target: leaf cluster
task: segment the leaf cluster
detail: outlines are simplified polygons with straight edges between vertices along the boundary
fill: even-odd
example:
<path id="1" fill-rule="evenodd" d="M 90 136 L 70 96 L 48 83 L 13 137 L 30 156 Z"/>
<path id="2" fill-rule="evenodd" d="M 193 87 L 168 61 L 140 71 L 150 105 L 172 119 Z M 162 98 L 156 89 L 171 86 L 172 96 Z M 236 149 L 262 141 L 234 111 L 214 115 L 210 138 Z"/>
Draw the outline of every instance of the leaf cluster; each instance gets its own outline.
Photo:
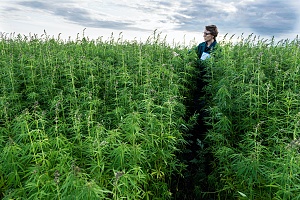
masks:
<path id="1" fill-rule="evenodd" d="M 0 196 L 5 199 L 170 199 L 171 175 L 178 174 L 186 167 L 174 155 L 186 145 L 184 135 L 189 124 L 185 119 L 185 95 L 189 87 L 188 79 L 192 73 L 191 58 L 185 54 L 185 49 L 171 48 L 156 35 L 143 43 L 111 39 L 107 41 L 84 38 L 73 41 L 63 42 L 59 39 L 16 36 L 11 38 L 2 35 L 0 42 L 1 59 L 0 88 L 0 152 Z"/>
<path id="2" fill-rule="evenodd" d="M 216 191 L 215 195 L 222 199 L 242 198 L 251 199 L 300 199 L 299 192 L 299 150 L 298 140 L 300 136 L 299 121 L 300 117 L 299 74 L 300 59 L 299 54 L 299 38 L 292 41 L 282 40 L 277 43 L 273 40 L 264 40 L 251 35 L 247 38 L 241 37 L 237 44 L 223 42 L 222 50 L 218 60 L 209 64 L 207 70 L 207 80 L 210 84 L 205 88 L 210 101 L 206 108 L 210 113 L 206 120 L 210 128 L 206 138 L 214 157 L 212 163 L 213 171 L 210 177 L 212 186 Z"/>

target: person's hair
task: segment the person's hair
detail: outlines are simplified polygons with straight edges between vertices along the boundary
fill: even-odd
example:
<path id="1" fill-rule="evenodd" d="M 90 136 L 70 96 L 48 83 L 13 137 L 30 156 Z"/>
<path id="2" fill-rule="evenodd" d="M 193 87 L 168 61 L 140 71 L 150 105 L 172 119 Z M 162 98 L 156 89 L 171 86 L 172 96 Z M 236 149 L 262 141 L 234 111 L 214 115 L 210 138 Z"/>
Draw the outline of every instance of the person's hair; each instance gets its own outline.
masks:
<path id="1" fill-rule="evenodd" d="M 216 25 L 207 25 L 209 26 L 205 26 L 205 27 L 208 32 L 209 30 L 211 34 L 216 38 L 218 34 L 218 29 Z"/>

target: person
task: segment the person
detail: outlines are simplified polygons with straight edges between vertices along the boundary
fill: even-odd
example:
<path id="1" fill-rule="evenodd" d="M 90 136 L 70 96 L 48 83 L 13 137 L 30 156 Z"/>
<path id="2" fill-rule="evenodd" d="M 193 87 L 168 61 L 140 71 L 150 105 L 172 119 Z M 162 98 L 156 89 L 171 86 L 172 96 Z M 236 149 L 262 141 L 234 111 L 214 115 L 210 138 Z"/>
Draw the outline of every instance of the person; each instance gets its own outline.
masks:
<path id="1" fill-rule="evenodd" d="M 204 60 L 210 57 L 210 53 L 213 51 L 217 44 L 217 40 L 216 40 L 218 33 L 218 29 L 216 25 L 209 25 L 205 26 L 205 31 L 203 32 L 204 42 L 201 43 L 197 46 L 196 51 L 197 55 L 200 60 Z"/>
<path id="2" fill-rule="evenodd" d="M 197 57 L 194 64 L 195 68 L 195 72 L 193 76 L 190 93 L 190 98 L 188 98 L 189 101 L 187 105 L 187 113 L 192 116 L 197 113 L 197 121 L 190 130 L 188 137 L 189 145 L 188 150 L 184 157 L 190 164 L 188 166 L 189 173 L 191 177 L 195 177 L 199 176 L 199 169 L 202 169 L 201 173 L 209 174 L 210 170 L 208 163 L 211 161 L 211 157 L 208 151 L 201 149 L 207 149 L 205 140 L 207 132 L 210 129 L 206 123 L 207 122 L 205 118 L 209 116 L 209 113 L 205 109 L 209 103 L 209 97 L 205 89 L 208 83 L 208 78 L 206 75 L 208 66 L 213 63 L 208 62 L 210 57 L 213 57 L 212 53 L 218 49 L 218 44 L 216 39 L 218 35 L 218 29 L 216 25 L 206 25 L 203 34 L 204 41 L 190 49 L 188 53 L 194 52 L 193 56 Z M 200 160 L 202 162 L 192 162 L 196 160 Z M 198 180 L 194 179 L 194 182 L 198 183 Z M 203 184 L 203 178 L 202 181 Z"/>
<path id="3" fill-rule="evenodd" d="M 192 108 L 193 112 L 201 113 L 201 109 L 203 108 L 205 103 L 204 98 L 205 93 L 203 89 L 207 83 L 205 80 L 206 68 L 206 64 L 205 60 L 211 57 L 211 53 L 217 49 L 218 44 L 216 39 L 218 35 L 218 29 L 216 25 L 206 25 L 203 34 L 204 41 L 197 45 L 199 46 L 194 47 L 194 49 L 199 59 L 196 61 L 197 73 L 195 85 L 196 87 L 194 91 L 192 92 L 193 94 L 193 104 Z"/>

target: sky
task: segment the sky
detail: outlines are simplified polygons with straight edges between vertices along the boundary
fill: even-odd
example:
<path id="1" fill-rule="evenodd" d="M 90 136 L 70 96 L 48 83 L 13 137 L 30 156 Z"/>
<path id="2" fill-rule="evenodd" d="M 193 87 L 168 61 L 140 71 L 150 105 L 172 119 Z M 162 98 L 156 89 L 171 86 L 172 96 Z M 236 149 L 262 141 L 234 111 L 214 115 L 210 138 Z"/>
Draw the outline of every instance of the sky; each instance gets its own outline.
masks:
<path id="1" fill-rule="evenodd" d="M 106 0 L 21 0 L 1 0 L 0 5 L 0 32 L 10 36 L 19 34 L 26 35 L 36 35 L 42 38 L 44 33 L 54 38 L 60 38 L 65 40 L 86 37 L 93 39 L 101 38 L 108 41 L 112 36 L 116 39 L 145 41 L 149 37 L 153 36 L 154 31 L 170 43 L 176 43 L 186 45 L 203 42 L 203 33 L 206 25 L 214 24 L 218 26 L 219 34 L 217 40 L 233 38 L 247 37 L 251 34 L 264 38 L 269 39 L 273 37 L 278 40 L 285 39 L 294 40 L 300 31 L 300 1 L 296 0 L 205 0 L 198 1 L 194 0 L 120 0 L 116 1 Z"/>

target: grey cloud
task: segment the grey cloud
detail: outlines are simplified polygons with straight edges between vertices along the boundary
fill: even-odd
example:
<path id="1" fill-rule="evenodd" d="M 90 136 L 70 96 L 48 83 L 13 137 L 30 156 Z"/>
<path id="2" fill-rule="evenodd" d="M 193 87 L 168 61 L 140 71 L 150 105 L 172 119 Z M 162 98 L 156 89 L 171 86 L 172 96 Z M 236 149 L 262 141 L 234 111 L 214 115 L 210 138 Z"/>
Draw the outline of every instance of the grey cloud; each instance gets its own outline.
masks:
<path id="1" fill-rule="evenodd" d="M 174 2 L 166 0 L 161 1 L 159 0 L 153 0 L 151 6 L 152 7 L 146 7 L 141 4 L 137 4 L 138 9 L 148 13 L 157 13 L 159 10 L 164 19 L 159 22 L 166 23 L 176 23 L 177 25 L 176 30 L 198 31 L 203 29 L 203 27 L 199 27 L 211 21 L 219 21 L 220 14 L 223 16 L 227 15 L 225 12 L 221 13 L 214 9 L 213 5 L 204 1 L 197 2 L 199 1 L 188 2 L 184 0 L 179 1 L 180 5 L 179 10 L 178 7 L 174 8 Z M 173 13 L 171 15 L 170 12 L 172 9 Z"/>
<path id="2" fill-rule="evenodd" d="M 297 22 L 298 18 L 298 14 L 296 10 L 287 2 L 281 1 L 262 1 L 264 2 L 251 3 L 244 7 L 241 7 L 241 13 L 244 23 L 249 27 L 255 32 L 259 34 L 271 36 L 279 36 L 284 33 L 288 31 L 292 31 L 294 28 L 294 26 Z"/>
<path id="3" fill-rule="evenodd" d="M 136 9 L 143 11 L 141 12 L 150 13 L 157 13 L 159 11 L 165 11 L 165 9 L 170 8 L 171 10 L 172 6 L 172 2 L 171 4 L 169 1 L 152 1 L 151 4 L 151 6 L 147 6 L 147 7 L 144 5 L 140 3 L 137 3 L 136 5 Z M 161 15 L 165 16 L 166 18 L 167 16 L 167 14 L 162 13 Z M 129 7 L 131 6 L 129 5 L 128 5 Z"/>
<path id="4" fill-rule="evenodd" d="M 45 3 L 36 1 L 22 1 L 24 2 L 20 2 L 19 4 L 25 6 L 33 8 L 42 9 L 48 9 L 49 6 Z"/>
<path id="5" fill-rule="evenodd" d="M 20 11 L 20 9 L 12 7 L 5 7 L 4 10 L 5 12 L 9 12 Z"/>
<path id="6" fill-rule="evenodd" d="M 230 4 L 236 8 L 236 12 L 229 12 L 223 9 L 216 2 L 212 4 L 206 1 L 194 1 L 189 3 L 183 0 L 181 1 L 182 9 L 178 11 L 178 14 L 173 16 L 178 23 L 177 30 L 202 31 L 205 25 L 210 24 L 217 24 L 219 28 L 224 31 L 227 30 L 231 32 L 237 31 L 241 33 L 246 32 L 255 32 L 255 34 L 261 34 L 265 36 L 279 36 L 287 31 L 291 31 L 293 30 L 298 19 L 298 12 L 286 1 L 273 0 L 252 2 L 250 1 L 244 1 L 241 3 Z M 234 2 L 227 0 L 228 4 Z"/>
<path id="7" fill-rule="evenodd" d="M 245 1 L 238 2 L 231 0 L 218 0 L 213 3 L 208 0 L 197 1 L 183 0 L 175 2 L 180 4 L 179 8 L 174 2 L 167 0 L 151 0 L 151 6 L 141 3 L 125 5 L 133 9 L 137 9 L 146 13 L 160 13 L 160 22 L 165 24 L 172 23 L 177 25 L 176 30 L 180 30 L 196 32 L 201 32 L 206 24 L 217 24 L 222 33 L 231 32 L 237 34 L 250 31 L 265 36 L 279 36 L 288 31 L 292 31 L 298 19 L 298 12 L 288 3 L 293 0 L 283 1 L 279 0 Z M 92 15 L 88 10 L 77 7 L 75 2 L 68 1 L 68 4 L 62 4 L 58 2 L 52 3 L 37 1 L 27 1 L 23 0 L 19 5 L 41 10 L 63 18 L 73 23 L 81 25 L 85 27 L 104 28 L 119 30 L 137 30 L 142 31 L 147 29 L 137 28 L 133 28 L 136 24 L 134 20 L 130 21 L 125 21 L 101 20 Z M 223 4 L 228 3 L 237 10 L 235 12 L 225 11 Z M 141 19 L 146 22 L 152 20 L 146 19 Z M 120 6 L 126 6 L 121 3 Z"/>
<path id="8" fill-rule="evenodd" d="M 161 6 L 158 7 L 164 6 L 169 7 L 173 6 L 171 5 L 173 4 L 169 1 L 157 1 L 157 4 Z"/>
<path id="9" fill-rule="evenodd" d="M 224 24 L 229 17 L 230 19 L 230 17 L 229 13 L 222 10 L 216 9 L 216 7 L 214 4 L 208 3 L 204 1 L 193 1 L 190 5 L 186 6 L 186 9 L 181 10 L 178 15 L 174 16 L 174 17 L 179 23 L 177 29 L 180 30 L 198 31 L 202 31 L 205 25 L 210 24 L 217 24 L 219 23 Z M 182 1 L 182 8 L 184 8 L 186 3 Z M 189 16 L 187 17 L 184 16 Z"/>
<path id="10" fill-rule="evenodd" d="M 106 20 L 99 20 L 91 17 L 91 15 L 87 10 L 70 6 L 62 6 L 57 3 L 53 4 L 44 3 L 37 1 L 24 1 L 19 3 L 20 5 L 36 9 L 44 10 L 45 11 L 53 14 L 57 16 L 60 16 L 67 20 L 85 27 L 100 28 L 106 28 L 120 30 L 124 29 L 137 30 L 143 30 L 139 28 L 134 28 L 131 26 L 135 26 L 134 22 L 121 22 Z"/>

